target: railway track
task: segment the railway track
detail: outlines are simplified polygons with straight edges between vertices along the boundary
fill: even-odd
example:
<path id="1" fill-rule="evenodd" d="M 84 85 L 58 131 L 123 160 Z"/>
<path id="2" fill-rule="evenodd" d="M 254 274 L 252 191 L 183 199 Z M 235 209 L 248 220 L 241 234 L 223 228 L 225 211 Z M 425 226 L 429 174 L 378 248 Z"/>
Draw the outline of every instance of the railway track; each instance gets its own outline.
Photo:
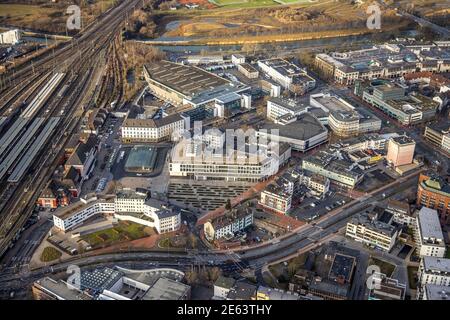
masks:
<path id="1" fill-rule="evenodd" d="M 15 72 L 16 79 L 24 77 L 32 71 L 40 73 L 50 70 L 56 71 L 55 64 L 59 66 L 57 71 L 68 73 L 48 98 L 45 110 L 40 106 L 31 118 L 41 117 L 48 121 L 52 118 L 59 117 L 61 118 L 55 130 L 54 135 L 46 145 L 38 154 L 37 158 L 30 167 L 25 178 L 17 184 L 7 184 L 4 188 L 9 191 L 10 196 L 7 200 L 7 204 L 0 213 L 3 222 L 0 229 L 0 255 L 4 254 L 13 241 L 19 237 L 23 225 L 31 214 L 37 198 L 58 165 L 68 138 L 77 128 L 84 113 L 95 104 L 96 90 L 94 80 L 95 76 L 103 71 L 102 60 L 110 48 L 120 30 L 127 13 L 134 9 L 139 2 L 137 0 L 123 2 L 113 9 L 98 22 L 93 24 L 91 29 L 74 40 L 71 44 L 67 44 L 52 54 L 54 61 L 46 57 L 34 64 L 30 71 L 31 66 L 22 68 L 19 72 Z M 21 99 L 27 90 L 25 85 L 23 91 L 8 96 L 3 103 L 3 108 L 8 108 Z M 60 98 L 57 93 L 66 85 L 66 94 Z"/>

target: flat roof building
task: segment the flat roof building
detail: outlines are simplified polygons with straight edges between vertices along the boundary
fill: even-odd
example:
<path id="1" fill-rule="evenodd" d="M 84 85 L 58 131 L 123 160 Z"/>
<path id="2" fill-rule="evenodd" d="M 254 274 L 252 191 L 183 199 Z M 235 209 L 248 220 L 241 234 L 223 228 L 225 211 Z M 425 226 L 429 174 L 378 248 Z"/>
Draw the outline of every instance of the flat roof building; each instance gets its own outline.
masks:
<path id="1" fill-rule="evenodd" d="M 346 230 L 346 236 L 358 242 L 360 242 L 371 247 L 378 248 L 388 252 L 392 249 L 395 244 L 397 238 L 398 232 L 397 228 L 384 222 L 379 221 L 376 217 L 372 217 L 366 213 L 362 213 L 355 216 L 347 223 Z"/>
<path id="2" fill-rule="evenodd" d="M 425 207 L 422 207 L 419 212 L 416 219 L 416 241 L 419 248 L 419 256 L 425 256 L 444 257 L 446 252 L 446 246 L 443 232 L 440 223 L 438 214 L 436 210 Z"/>

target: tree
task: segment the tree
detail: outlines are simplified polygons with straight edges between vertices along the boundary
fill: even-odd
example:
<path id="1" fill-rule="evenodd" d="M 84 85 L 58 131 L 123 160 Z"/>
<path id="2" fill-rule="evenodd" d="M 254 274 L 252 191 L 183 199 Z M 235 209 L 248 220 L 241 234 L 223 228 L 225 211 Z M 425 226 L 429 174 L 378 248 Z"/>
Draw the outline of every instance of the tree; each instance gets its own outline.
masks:
<path id="1" fill-rule="evenodd" d="M 194 270 L 188 270 L 185 274 L 186 282 L 190 285 L 194 284 L 197 281 L 198 277 L 198 273 Z"/>
<path id="2" fill-rule="evenodd" d="M 215 282 L 219 277 L 222 273 L 222 270 L 220 268 L 216 267 L 211 267 L 213 268 L 209 268 L 208 273 L 208 277 L 211 282 Z"/>
<path id="3" fill-rule="evenodd" d="M 188 242 L 191 248 L 194 249 L 197 247 L 197 242 L 198 240 L 196 236 L 192 233 L 191 232 L 188 236 Z"/>
<path id="4" fill-rule="evenodd" d="M 231 210 L 232 208 L 232 207 L 230 199 L 227 199 L 227 204 L 226 202 L 225 209 L 227 210 Z"/>

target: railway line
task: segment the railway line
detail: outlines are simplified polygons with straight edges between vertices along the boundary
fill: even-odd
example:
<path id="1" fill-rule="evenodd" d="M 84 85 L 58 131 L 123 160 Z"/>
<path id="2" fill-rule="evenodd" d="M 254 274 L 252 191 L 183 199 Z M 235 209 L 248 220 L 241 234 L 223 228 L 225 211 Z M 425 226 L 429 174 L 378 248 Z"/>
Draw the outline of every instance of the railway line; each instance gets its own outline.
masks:
<path id="1" fill-rule="evenodd" d="M 71 42 L 63 45 L 52 53 L 14 72 L 13 81 L 23 81 L 27 77 L 35 79 L 36 75 L 47 75 L 47 80 L 43 80 L 39 86 L 32 80 L 23 82 L 18 88 L 3 91 L 7 93 L 0 101 L 0 111 L 7 116 L 2 121 L 9 121 L 3 137 L 7 143 L 2 153 L 8 154 L 0 164 L 0 216 L 2 223 L 0 227 L 0 257 L 17 240 L 21 233 L 23 224 L 28 220 L 38 196 L 58 165 L 68 138 L 77 128 L 84 113 L 95 104 L 96 93 L 98 84 L 94 81 L 103 71 L 107 53 L 115 39 L 119 36 L 122 24 L 126 17 L 140 2 L 136 1 L 124 1 L 111 10 L 82 34 Z M 5 110 L 12 111 L 5 114 Z M 25 104 L 25 109 L 21 110 Z"/>

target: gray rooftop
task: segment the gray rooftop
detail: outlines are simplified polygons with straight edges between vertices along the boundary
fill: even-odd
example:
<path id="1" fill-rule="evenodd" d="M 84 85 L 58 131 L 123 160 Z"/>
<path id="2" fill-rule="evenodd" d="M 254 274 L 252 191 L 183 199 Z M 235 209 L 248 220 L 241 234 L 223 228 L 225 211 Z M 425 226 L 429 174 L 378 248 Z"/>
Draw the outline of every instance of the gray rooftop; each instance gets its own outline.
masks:
<path id="1" fill-rule="evenodd" d="M 267 129 L 269 134 L 270 130 L 279 129 L 279 136 L 305 141 L 314 137 L 320 134 L 327 132 L 327 130 L 315 117 L 305 113 L 298 116 L 296 121 L 282 125 L 283 124 L 268 123 L 264 124 L 261 129 Z"/>
<path id="2" fill-rule="evenodd" d="M 450 274 L 450 259 L 441 258 L 428 256 L 424 256 L 422 259 L 422 262 L 424 265 L 425 270 L 431 270 Z"/>
<path id="3" fill-rule="evenodd" d="M 190 286 L 187 285 L 174 280 L 163 277 L 160 277 L 146 293 L 143 297 L 143 300 L 183 300 L 187 296 L 190 289 Z"/>
<path id="4" fill-rule="evenodd" d="M 422 238 L 429 238 L 443 241 L 440 245 L 445 246 L 443 242 L 444 237 L 440 223 L 437 211 L 426 207 L 422 207 L 418 214 L 418 219 L 420 231 Z"/>
<path id="5" fill-rule="evenodd" d="M 427 300 L 450 300 L 450 287 L 432 284 L 426 284 L 424 290 L 426 293 Z"/>

